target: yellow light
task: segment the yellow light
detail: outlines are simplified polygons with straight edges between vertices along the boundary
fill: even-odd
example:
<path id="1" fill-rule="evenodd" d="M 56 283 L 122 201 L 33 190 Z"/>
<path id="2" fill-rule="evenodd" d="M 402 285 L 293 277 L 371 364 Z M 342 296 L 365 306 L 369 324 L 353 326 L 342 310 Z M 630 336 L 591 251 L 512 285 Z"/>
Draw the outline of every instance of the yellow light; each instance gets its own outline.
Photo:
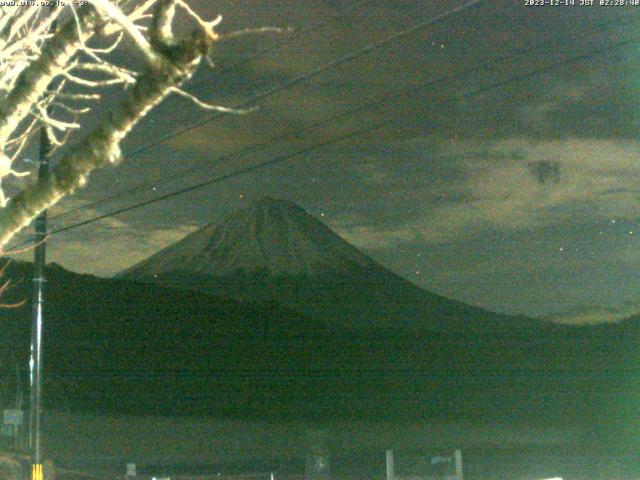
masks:
<path id="1" fill-rule="evenodd" d="M 32 464 L 31 480 L 43 480 L 43 465 L 41 464 Z"/>

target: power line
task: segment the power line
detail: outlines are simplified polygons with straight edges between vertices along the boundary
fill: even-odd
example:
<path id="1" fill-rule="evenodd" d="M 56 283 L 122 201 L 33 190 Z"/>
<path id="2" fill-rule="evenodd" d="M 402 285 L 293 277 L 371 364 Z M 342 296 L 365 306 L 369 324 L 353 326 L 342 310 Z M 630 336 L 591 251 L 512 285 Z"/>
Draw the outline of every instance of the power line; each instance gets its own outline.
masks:
<path id="1" fill-rule="evenodd" d="M 468 75 L 492 68 L 508 60 L 517 58 L 522 55 L 534 52 L 548 46 L 577 36 L 575 31 L 558 39 L 546 40 L 536 45 L 514 51 L 495 59 L 490 63 L 482 63 L 447 76 L 440 77 L 401 91 L 390 96 L 380 96 L 365 103 L 338 113 L 327 118 L 310 124 L 302 128 L 281 133 L 264 141 L 221 156 L 213 161 L 207 160 L 196 165 L 174 172 L 169 176 L 142 182 L 122 191 L 103 198 L 59 213 L 51 218 L 56 219 L 80 211 L 95 207 L 114 200 L 125 197 L 160 184 L 171 182 L 184 177 L 202 168 L 218 165 L 229 159 L 263 150 L 275 143 L 287 138 L 296 136 L 313 129 L 324 126 L 360 113 L 392 100 L 412 95 L 427 87 L 462 78 Z M 629 18 L 625 16 L 622 22 L 618 20 L 602 24 L 595 27 L 595 31 L 613 28 L 629 22 Z M 636 15 L 632 21 L 640 19 L 640 15 Z"/>
<path id="2" fill-rule="evenodd" d="M 355 51 L 344 55 L 333 61 L 322 65 L 282 83 L 234 106 L 235 109 L 244 108 L 261 100 L 317 76 L 326 71 L 346 63 L 350 62 L 375 50 L 407 36 L 451 16 L 471 8 L 478 4 L 483 0 L 470 0 L 465 3 L 422 21 L 377 41 L 370 43 Z M 208 118 L 195 123 L 187 127 L 180 129 L 162 137 L 153 143 L 141 147 L 128 154 L 127 159 L 135 156 L 161 143 L 195 129 L 220 117 L 223 114 L 214 114 Z"/>
<path id="3" fill-rule="evenodd" d="M 432 17 L 382 39 L 367 45 L 351 53 L 345 55 L 331 62 L 322 65 L 305 73 L 300 74 L 264 92 L 233 106 L 236 109 L 244 108 L 300 83 L 315 77 L 323 72 L 356 59 L 374 50 L 406 36 L 412 33 L 474 6 L 483 0 L 473 0 Z M 138 148 L 125 156 L 130 159 L 166 141 L 196 129 L 220 117 L 225 114 L 218 113 L 188 126 L 170 133 L 153 142 Z M 81 210 L 88 207 L 76 207 Z M 64 212 L 55 217 L 68 213 Z"/>
<path id="4" fill-rule="evenodd" d="M 333 138 L 324 142 L 287 154 L 272 159 L 252 166 L 237 170 L 231 173 L 216 177 L 167 194 L 113 211 L 72 225 L 53 230 L 50 234 L 56 234 L 98 221 L 103 219 L 129 211 L 199 189 L 205 186 L 224 181 L 234 177 L 255 171 L 284 161 L 296 156 L 306 154 L 318 149 L 380 128 L 388 124 L 388 121 L 383 121 L 369 127 L 353 131 Z"/>
<path id="5" fill-rule="evenodd" d="M 266 168 L 298 156 L 304 155 L 324 147 L 377 130 L 403 118 L 401 117 L 391 121 L 387 120 L 337 136 L 323 142 L 306 147 L 302 149 L 279 156 L 269 160 L 200 182 L 164 195 L 131 205 L 67 226 L 53 230 L 51 234 L 57 234 L 99 221 L 116 215 L 134 210 L 155 203 L 169 199 L 210 185 L 228 180 L 232 178 Z M 444 99 L 436 103 L 444 104 L 471 98 L 505 86 L 509 84 L 522 81 L 558 68 L 564 65 L 601 55 L 614 48 L 632 44 L 640 42 L 640 37 L 635 39 L 622 41 L 608 47 L 572 57 L 566 60 L 560 61 L 533 71 L 468 92 L 452 98 Z"/>
<path id="6" fill-rule="evenodd" d="M 355 60 L 360 57 L 440 21 L 446 18 L 466 10 L 480 3 L 483 0 L 471 0 L 462 5 L 430 18 L 375 42 L 369 44 L 353 52 L 346 54 L 331 62 L 324 64 L 309 71 L 298 75 L 280 84 L 235 105 L 231 108 L 238 109 L 245 108 L 276 94 L 317 76 L 326 71 Z M 126 158 L 132 158 L 168 140 L 184 134 L 223 116 L 223 113 L 217 113 L 183 128 L 170 133 L 149 144 L 140 147 L 128 154 Z"/>

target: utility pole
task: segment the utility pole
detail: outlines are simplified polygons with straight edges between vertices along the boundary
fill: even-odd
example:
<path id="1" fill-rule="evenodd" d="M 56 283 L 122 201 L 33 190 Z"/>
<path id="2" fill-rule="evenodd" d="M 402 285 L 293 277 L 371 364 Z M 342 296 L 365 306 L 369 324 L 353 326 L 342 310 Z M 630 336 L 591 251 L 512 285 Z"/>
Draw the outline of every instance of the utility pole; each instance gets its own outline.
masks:
<path id="1" fill-rule="evenodd" d="M 394 480 L 395 478 L 394 461 L 394 451 L 391 449 L 387 449 L 386 452 L 386 480 Z"/>
<path id="2" fill-rule="evenodd" d="M 43 480 L 43 468 L 41 444 L 41 417 L 42 409 L 41 405 L 42 363 L 43 317 L 44 303 L 45 265 L 46 255 L 47 213 L 45 209 L 35 220 L 35 234 L 34 273 L 33 280 L 34 284 L 30 355 L 30 428 L 29 441 L 31 460 L 31 480 Z M 49 176 L 49 154 L 51 146 L 45 128 L 41 128 L 40 135 L 38 171 L 38 181 L 46 181 Z"/>
<path id="3" fill-rule="evenodd" d="M 41 441 L 42 389 L 42 353 L 44 297 L 46 249 L 47 225 L 47 211 L 43 210 L 35 219 L 35 241 L 32 310 L 31 342 L 30 349 L 30 404 L 29 443 L 31 462 L 31 480 L 43 480 L 43 461 Z M 40 129 L 39 145 L 38 182 L 48 182 L 50 171 L 49 155 L 51 150 L 51 144 L 43 123 Z M 54 19 L 49 32 L 54 33 L 57 28 L 57 23 Z M 50 3 L 49 13 L 53 14 L 56 7 L 54 3 Z M 47 106 L 47 114 L 51 113 L 51 107 Z"/>

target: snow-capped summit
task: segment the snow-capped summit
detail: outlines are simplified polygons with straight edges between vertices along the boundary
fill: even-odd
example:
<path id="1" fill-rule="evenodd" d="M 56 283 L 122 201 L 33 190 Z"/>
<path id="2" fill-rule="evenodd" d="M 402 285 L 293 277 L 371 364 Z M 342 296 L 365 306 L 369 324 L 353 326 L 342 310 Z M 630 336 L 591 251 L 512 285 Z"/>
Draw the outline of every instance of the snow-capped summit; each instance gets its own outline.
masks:
<path id="1" fill-rule="evenodd" d="M 177 271 L 187 271 L 203 275 L 219 276 L 260 271 L 276 275 L 311 275 L 323 273 L 343 273 L 362 267 L 368 268 L 377 267 L 375 262 L 338 236 L 330 229 L 291 201 L 265 197 L 248 207 L 227 216 L 218 225 L 210 224 L 184 238 L 124 272 L 125 277 L 143 277 Z"/>

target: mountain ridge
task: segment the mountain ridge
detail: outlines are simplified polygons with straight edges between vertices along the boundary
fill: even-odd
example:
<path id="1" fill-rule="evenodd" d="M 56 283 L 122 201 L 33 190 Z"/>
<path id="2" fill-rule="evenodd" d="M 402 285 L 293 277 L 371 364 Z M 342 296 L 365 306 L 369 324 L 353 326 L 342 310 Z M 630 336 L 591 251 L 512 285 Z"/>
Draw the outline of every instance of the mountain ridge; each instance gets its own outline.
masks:
<path id="1" fill-rule="evenodd" d="M 358 267 L 371 268 L 381 267 L 372 259 L 333 233 L 330 229 L 292 202 L 271 197 L 265 197 L 245 208 L 227 215 L 217 224 L 209 224 L 117 275 L 117 277 L 132 277 L 150 276 L 168 271 L 179 270 L 178 266 L 188 263 L 193 273 L 221 276 L 246 271 L 266 270 L 273 274 L 305 274 L 309 275 Z"/>
<path id="2" fill-rule="evenodd" d="M 321 222 L 290 201 L 266 197 L 245 208 L 229 214 L 218 224 L 209 224 L 121 273 L 118 278 L 170 285 L 174 288 L 187 288 L 245 301 L 254 299 L 271 300 L 307 315 L 335 322 L 346 327 L 382 329 L 396 328 L 424 330 L 460 330 L 554 328 L 551 323 L 527 317 L 503 315 L 447 298 L 421 288 L 386 268 L 360 251 Z"/>
<path id="3" fill-rule="evenodd" d="M 638 383 L 628 375 L 629 365 L 637 364 L 637 324 L 572 328 L 487 331 L 469 329 L 453 331 L 345 328 L 330 318 L 317 318 L 271 302 L 241 302 L 185 289 L 178 290 L 155 284 L 77 274 L 52 265 L 46 270 L 44 351 L 46 356 L 45 399 L 48 408 L 91 413 L 130 414 L 198 415 L 231 418 L 294 418 L 324 420 L 331 418 L 420 419 L 544 422 L 551 424 L 609 422 L 633 418 Z M 0 358 L 5 386 L 0 399 L 9 406 L 16 365 L 28 365 L 30 281 L 21 281 L 10 300 L 27 299 L 22 308 L 1 311 L 0 334 Z M 15 262 L 6 271 L 7 278 L 27 280 L 33 265 Z"/>

